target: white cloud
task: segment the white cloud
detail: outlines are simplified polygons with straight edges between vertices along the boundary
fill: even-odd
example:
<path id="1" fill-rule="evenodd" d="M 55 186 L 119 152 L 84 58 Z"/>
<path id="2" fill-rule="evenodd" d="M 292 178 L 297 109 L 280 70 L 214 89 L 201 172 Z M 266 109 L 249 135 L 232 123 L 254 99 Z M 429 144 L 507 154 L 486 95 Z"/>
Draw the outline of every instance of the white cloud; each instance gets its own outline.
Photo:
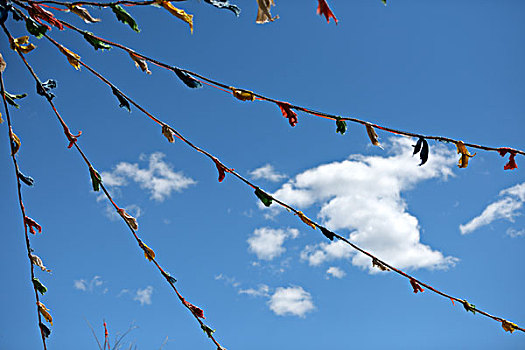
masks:
<path id="1" fill-rule="evenodd" d="M 260 284 L 257 289 L 251 288 L 245 289 L 241 289 L 237 292 L 240 294 L 245 294 L 254 297 L 269 297 L 270 287 L 264 284 Z"/>
<path id="2" fill-rule="evenodd" d="M 509 228 L 508 230 L 507 228 L 506 234 L 512 238 L 516 238 L 525 235 L 525 229 L 517 230 L 513 228 Z"/>
<path id="3" fill-rule="evenodd" d="M 135 296 L 134 296 L 133 300 L 140 302 L 141 306 L 145 305 L 143 304 L 150 305 L 152 302 L 153 287 L 151 286 L 147 286 L 146 288 L 142 289 L 139 288 L 136 292 Z"/>
<path id="4" fill-rule="evenodd" d="M 276 314 L 280 316 L 292 315 L 302 317 L 304 317 L 306 313 L 313 311 L 315 307 L 312 300 L 311 294 L 307 292 L 301 287 L 297 286 L 284 288 L 282 287 L 277 288 L 268 302 L 269 308 Z"/>
<path id="5" fill-rule="evenodd" d="M 350 240 L 399 268 L 446 268 L 457 262 L 456 258 L 444 256 L 441 252 L 432 249 L 427 245 L 421 243 L 418 219 L 407 211 L 407 205 L 402 196 L 402 192 L 411 189 L 419 183 L 426 180 L 436 178 L 445 180 L 453 174 L 451 169 L 456 164 L 456 157 L 452 151 L 442 146 L 432 146 L 428 162 L 423 166 L 418 166 L 420 160 L 412 155 L 412 141 L 405 138 L 394 138 L 389 141 L 390 154 L 386 156 L 373 156 L 353 155 L 347 160 L 321 165 L 303 172 L 283 185 L 273 196 L 297 207 L 305 208 L 320 204 L 319 217 L 327 227 L 333 230 L 348 230 Z M 307 246 L 301 255 L 312 265 L 319 265 L 326 261 L 341 259 L 351 259 L 352 264 L 365 268 L 371 269 L 370 258 L 351 250 L 341 242 L 333 242 Z"/>
<path id="6" fill-rule="evenodd" d="M 327 274 L 332 276 L 332 277 L 340 279 L 344 277 L 346 274 L 343 270 L 337 267 L 332 267 L 329 267 L 326 272 Z"/>
<path id="7" fill-rule="evenodd" d="M 272 165 L 268 164 L 254 170 L 249 173 L 253 179 L 264 179 L 273 182 L 278 182 L 288 177 L 286 175 L 277 173 Z"/>
<path id="8" fill-rule="evenodd" d="M 89 281 L 85 279 L 74 280 L 73 282 L 73 286 L 75 289 L 87 292 L 93 292 L 96 290 L 100 289 L 101 286 L 105 283 L 101 278 L 100 276 L 96 275 Z M 108 290 L 107 288 L 103 288 L 105 289 L 101 291 L 105 294 Z"/>
<path id="9" fill-rule="evenodd" d="M 171 165 L 162 160 L 165 156 L 162 152 L 157 152 L 150 155 L 149 159 L 143 155 L 139 159 L 143 161 L 148 160 L 148 168 L 140 168 L 137 163 L 133 163 L 121 162 L 117 164 L 112 172 L 101 172 L 102 180 L 109 186 L 118 187 L 128 185 L 128 180 L 136 182 L 140 187 L 148 190 L 151 194 L 151 199 L 158 201 L 162 201 L 171 196 L 172 191 L 179 192 L 197 183 L 192 179 L 185 176 L 180 172 L 173 171 Z"/>
<path id="10" fill-rule="evenodd" d="M 468 234 L 481 227 L 488 225 L 494 221 L 500 219 L 504 219 L 513 222 L 515 216 L 522 215 L 519 211 L 523 208 L 523 204 L 525 201 L 525 182 L 503 190 L 498 194 L 502 198 L 488 205 L 479 216 L 474 218 L 466 224 L 459 226 L 461 234 Z"/>
<path id="11" fill-rule="evenodd" d="M 298 235 L 298 230 L 293 228 L 281 229 L 274 229 L 266 227 L 256 229 L 247 241 L 249 245 L 249 250 L 257 255 L 258 259 L 271 260 L 283 254 L 286 250 L 283 246 L 285 239 L 295 239 Z"/>

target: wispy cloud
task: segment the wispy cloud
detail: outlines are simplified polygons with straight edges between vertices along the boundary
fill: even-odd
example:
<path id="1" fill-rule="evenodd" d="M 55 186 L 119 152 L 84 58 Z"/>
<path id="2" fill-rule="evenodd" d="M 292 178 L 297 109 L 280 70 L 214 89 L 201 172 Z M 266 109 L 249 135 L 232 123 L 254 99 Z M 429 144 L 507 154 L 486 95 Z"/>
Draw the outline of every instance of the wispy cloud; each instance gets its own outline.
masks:
<path id="1" fill-rule="evenodd" d="M 491 203 L 485 208 L 481 214 L 465 224 L 459 226 L 461 234 L 467 234 L 472 232 L 479 228 L 491 224 L 494 220 L 503 219 L 512 222 L 514 221 L 514 217 L 521 215 L 521 211 L 525 200 L 525 182 L 503 190 L 499 194 L 500 199 Z M 509 234 L 512 238 L 513 235 Z M 514 232 L 514 238 L 516 236 Z"/>
<path id="2" fill-rule="evenodd" d="M 451 169 L 455 165 L 456 157 L 450 150 L 440 146 L 433 147 L 427 164 L 420 166 L 418 157 L 412 157 L 412 141 L 405 138 L 393 138 L 387 143 L 390 153 L 385 156 L 351 155 L 348 160 L 321 165 L 303 172 L 291 179 L 274 193 L 275 197 L 302 209 L 312 207 L 312 212 L 320 204 L 318 216 L 328 228 L 339 231 L 348 229 L 350 240 L 400 268 L 447 268 L 458 260 L 453 257 L 448 257 L 421 242 L 418 219 L 408 212 L 406 203 L 402 196 L 403 192 L 411 189 L 421 182 L 435 178 L 445 180 L 453 174 Z M 364 255 L 353 251 L 340 242 L 332 242 L 307 246 L 301 256 L 312 265 L 319 265 L 325 262 L 340 259 L 349 259 L 354 265 L 371 270 L 370 259 Z"/>
<path id="3" fill-rule="evenodd" d="M 287 176 L 283 174 L 276 172 L 273 166 L 269 164 L 267 164 L 259 168 L 255 169 L 249 173 L 252 178 L 255 179 L 264 179 L 273 182 L 278 182 L 283 180 L 287 178 Z"/>
<path id="4" fill-rule="evenodd" d="M 264 284 L 260 284 L 255 290 L 254 288 L 242 289 L 238 290 L 238 293 L 248 295 L 254 297 L 269 297 L 270 287 Z"/>
<path id="5" fill-rule="evenodd" d="M 282 316 L 290 315 L 304 317 L 309 312 L 313 311 L 315 308 L 311 294 L 306 291 L 300 286 L 293 286 L 291 287 L 280 287 L 272 294 L 268 303 L 269 308 L 277 315 Z"/>
<path id="6" fill-rule="evenodd" d="M 179 192 L 197 183 L 196 181 L 183 175 L 182 172 L 175 172 L 170 164 L 162 159 L 166 156 L 160 152 L 155 152 L 148 157 L 142 154 L 139 160 L 148 162 L 147 167 L 142 168 L 136 163 L 121 162 L 117 164 L 111 172 L 101 172 L 102 179 L 106 185 L 114 187 L 122 187 L 128 185 L 130 181 L 136 183 L 142 188 L 148 190 L 151 194 L 151 199 L 158 201 L 163 201 L 171 196 L 172 192 Z"/>
<path id="7" fill-rule="evenodd" d="M 142 289 L 139 288 L 136 292 L 133 298 L 133 300 L 137 301 L 142 305 L 140 306 L 148 305 L 152 304 L 152 296 L 154 288 L 151 286 L 147 286 L 146 288 Z"/>
<path id="8" fill-rule="evenodd" d="M 271 260 L 283 254 L 286 250 L 283 245 L 286 239 L 293 239 L 297 237 L 300 232 L 296 229 L 292 228 L 282 229 L 274 229 L 266 227 L 256 229 L 247 241 L 249 245 L 249 250 L 257 255 L 258 259 Z"/>
<path id="9" fill-rule="evenodd" d="M 333 267 L 329 267 L 326 272 L 328 276 L 329 275 L 332 276 L 332 277 L 340 279 L 344 277 L 346 274 L 343 270 L 337 267 L 331 266 Z"/>
<path id="10" fill-rule="evenodd" d="M 73 287 L 78 290 L 86 292 L 92 293 L 95 291 L 99 291 L 103 293 L 103 294 L 107 293 L 109 289 L 107 287 L 103 287 L 104 283 L 106 283 L 102 280 L 101 276 L 96 275 L 90 280 L 83 279 L 75 280 L 73 282 Z"/>

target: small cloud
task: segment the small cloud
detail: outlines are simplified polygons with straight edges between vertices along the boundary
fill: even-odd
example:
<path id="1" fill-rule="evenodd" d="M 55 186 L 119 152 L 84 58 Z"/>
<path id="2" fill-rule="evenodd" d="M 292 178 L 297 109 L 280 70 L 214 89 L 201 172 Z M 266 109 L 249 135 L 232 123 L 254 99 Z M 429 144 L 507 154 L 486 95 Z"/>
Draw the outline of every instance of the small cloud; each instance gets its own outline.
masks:
<path id="1" fill-rule="evenodd" d="M 129 289 L 123 289 L 118 293 L 117 297 L 121 297 L 122 295 L 129 294 L 131 293 Z"/>
<path id="2" fill-rule="evenodd" d="M 252 235 L 247 241 L 249 245 L 249 250 L 257 255 L 258 259 L 271 260 L 283 254 L 286 250 L 283 246 L 285 239 L 294 239 L 298 236 L 299 232 L 298 230 L 293 228 L 281 229 L 274 229 L 267 227 L 255 229 Z"/>
<path id="3" fill-rule="evenodd" d="M 277 173 L 274 169 L 272 165 L 268 164 L 254 170 L 249 173 L 253 179 L 264 179 L 273 182 L 278 182 L 287 178 L 287 176 L 286 175 Z"/>
<path id="4" fill-rule="evenodd" d="M 121 162 L 116 165 L 113 171 L 109 172 L 101 172 L 102 179 L 107 186 L 118 187 L 125 186 L 129 184 L 128 180 L 139 184 L 141 188 L 148 190 L 151 194 L 151 199 L 161 202 L 170 197 L 173 191 L 180 192 L 192 185 L 196 184 L 195 180 L 185 176 L 180 172 L 173 171 L 171 165 L 162 159 L 166 156 L 160 152 L 155 152 L 148 157 L 145 155 L 140 155 L 139 160 L 144 161 L 148 161 L 148 167 L 142 168 L 136 163 Z"/>
<path id="5" fill-rule="evenodd" d="M 135 296 L 134 296 L 133 300 L 140 302 L 141 306 L 148 305 L 152 304 L 152 300 L 153 287 L 151 286 L 147 286 L 146 288 L 142 289 L 139 288 L 136 292 Z"/>
<path id="6" fill-rule="evenodd" d="M 468 234 L 481 227 L 488 225 L 498 219 L 504 219 L 513 222 L 515 217 L 521 215 L 521 210 L 525 201 L 525 182 L 500 191 L 499 196 L 502 198 L 488 205 L 479 216 L 474 218 L 466 224 L 459 226 L 461 234 Z"/>
<path id="7" fill-rule="evenodd" d="M 326 272 L 327 274 L 332 276 L 332 277 L 340 279 L 344 277 L 346 274 L 343 270 L 337 267 L 332 267 L 329 267 Z"/>
<path id="8" fill-rule="evenodd" d="M 244 289 L 240 289 L 237 293 L 242 294 L 248 295 L 254 297 L 269 297 L 269 290 L 270 292 L 269 286 L 268 286 L 264 284 L 260 284 L 257 289 L 252 288 Z"/>
<path id="9" fill-rule="evenodd" d="M 513 228 L 509 228 L 508 230 L 507 228 L 506 234 L 512 238 L 515 238 L 520 237 L 525 235 L 525 229 L 517 230 Z"/>
<path id="10" fill-rule="evenodd" d="M 100 276 L 96 275 L 89 282 L 85 279 L 74 280 L 73 287 L 78 290 L 91 293 L 95 291 L 100 289 L 101 286 L 105 283 L 101 278 Z M 109 289 L 105 287 L 102 291 L 103 294 L 106 294 Z"/>
<path id="11" fill-rule="evenodd" d="M 268 302 L 269 308 L 277 315 L 282 316 L 291 315 L 300 317 L 304 317 L 309 312 L 313 311 L 315 307 L 312 300 L 311 294 L 307 292 L 300 286 L 294 286 L 285 288 L 281 287 L 277 288 L 274 294 L 270 298 Z"/>

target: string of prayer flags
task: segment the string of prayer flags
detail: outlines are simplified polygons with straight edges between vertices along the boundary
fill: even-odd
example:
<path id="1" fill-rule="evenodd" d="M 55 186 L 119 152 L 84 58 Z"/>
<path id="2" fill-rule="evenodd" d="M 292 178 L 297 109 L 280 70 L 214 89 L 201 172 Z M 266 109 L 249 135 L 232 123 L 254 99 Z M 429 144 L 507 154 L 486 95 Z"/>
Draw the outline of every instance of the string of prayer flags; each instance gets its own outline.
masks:
<path id="1" fill-rule="evenodd" d="M 102 50 L 107 50 L 111 49 L 111 46 L 100 40 L 94 36 L 94 34 L 88 31 L 83 31 L 83 36 L 86 41 L 90 44 L 92 45 L 95 50 L 101 49 Z"/>
<path id="2" fill-rule="evenodd" d="M 38 267 L 43 271 L 48 272 L 52 272 L 44 266 L 43 262 L 39 256 L 32 254 L 30 254 L 30 257 L 32 264 Z"/>
<path id="3" fill-rule="evenodd" d="M 518 168 L 518 167 L 515 161 L 516 151 L 508 148 L 503 147 L 498 149 L 499 154 L 503 157 L 505 156 L 507 152 L 510 153 L 509 160 L 504 166 L 504 170 L 512 170 Z"/>
<path id="4" fill-rule="evenodd" d="M 119 102 L 119 107 L 127 109 L 129 113 L 130 112 L 131 114 L 131 109 L 130 105 L 128 101 L 122 94 L 119 90 L 112 86 L 112 92 L 117 98 Z"/>
<path id="5" fill-rule="evenodd" d="M 21 36 L 23 37 L 16 38 L 12 40 L 10 46 L 12 50 L 26 54 L 30 52 L 36 48 L 35 44 L 29 43 L 29 36 Z"/>
<path id="6" fill-rule="evenodd" d="M 144 72 L 145 72 L 150 75 L 152 74 L 148 67 L 146 60 L 141 57 L 137 55 L 132 52 L 129 52 L 129 54 L 131 58 L 134 62 L 137 68 L 139 68 Z"/>
<path id="7" fill-rule="evenodd" d="M 502 323 L 502 328 L 507 332 L 513 333 L 518 327 L 517 325 L 509 321 L 505 320 L 503 320 Z"/>
<path id="8" fill-rule="evenodd" d="M 175 73 L 178 77 L 184 84 L 190 88 L 202 88 L 202 83 L 191 76 L 187 73 L 175 67 L 173 67 L 175 71 Z"/>
<path id="9" fill-rule="evenodd" d="M 180 19 L 189 24 L 191 33 L 193 33 L 193 15 L 188 14 L 183 10 L 175 7 L 170 1 L 162 0 L 156 0 L 156 3 L 160 5 L 174 16 Z"/>
<path id="10" fill-rule="evenodd" d="M 347 125 L 346 121 L 342 120 L 339 118 L 337 118 L 336 121 L 336 133 L 341 133 L 339 134 L 343 135 L 345 134 L 347 129 Z"/>
<path id="11" fill-rule="evenodd" d="M 99 22 L 102 20 L 91 16 L 87 9 L 78 5 L 72 4 L 68 4 L 67 6 L 70 12 L 74 13 L 82 19 L 83 19 L 85 23 L 94 23 Z"/>
<path id="12" fill-rule="evenodd" d="M 263 24 L 268 22 L 272 22 L 279 18 L 278 14 L 277 16 L 272 17 L 270 10 L 271 6 L 275 6 L 275 4 L 274 0 L 257 0 L 258 6 L 258 11 L 256 19 L 256 23 L 259 24 Z"/>
<path id="13" fill-rule="evenodd" d="M 89 170 L 92 183 L 93 190 L 97 192 L 100 190 L 100 186 L 102 182 L 102 179 L 99 173 L 91 166 L 89 166 Z"/>
<path id="14" fill-rule="evenodd" d="M 57 84 L 55 80 L 49 79 L 48 80 L 42 83 L 37 83 L 37 93 L 42 96 L 47 98 L 47 99 L 51 101 L 55 96 L 54 94 L 50 92 L 50 90 L 56 88 Z"/>
<path id="15" fill-rule="evenodd" d="M 233 169 L 229 169 L 227 168 L 215 158 L 213 158 L 213 160 L 215 164 L 219 174 L 218 181 L 221 182 L 224 180 L 225 176 L 225 172 L 229 172 L 233 171 Z"/>
<path id="16" fill-rule="evenodd" d="M 231 91 L 232 89 L 233 96 L 242 101 L 254 101 L 255 99 L 253 92 L 246 90 L 241 89 L 237 89 L 233 87 L 230 87 Z"/>
<path id="17" fill-rule="evenodd" d="M 24 175 L 24 174 L 19 171 L 18 172 L 18 178 L 25 184 L 30 187 L 34 185 L 34 180 L 32 177 Z"/>
<path id="18" fill-rule="evenodd" d="M 119 214 L 126 222 L 129 226 L 135 230 L 138 230 L 138 223 L 136 219 L 125 211 L 125 209 L 121 208 L 117 209 L 117 210 Z"/>
<path id="19" fill-rule="evenodd" d="M 164 276 L 169 282 L 169 283 L 174 284 L 178 281 L 167 272 L 163 271 L 162 272 L 162 273 Z"/>
<path id="20" fill-rule="evenodd" d="M 382 271 L 389 271 L 389 269 L 381 262 L 378 259 L 374 258 L 372 260 L 372 267 L 376 267 Z M 415 293 L 417 293 L 416 291 Z M 412 282 L 411 283 L 412 285 Z"/>
<path id="21" fill-rule="evenodd" d="M 310 219 L 300 211 L 299 211 L 295 214 L 298 215 L 301 220 L 302 221 L 307 225 L 311 227 L 312 227 L 315 231 L 316 227 L 312 220 Z"/>
<path id="22" fill-rule="evenodd" d="M 317 13 L 320 15 L 324 15 L 328 23 L 330 22 L 330 18 L 333 18 L 336 25 L 338 24 L 338 20 L 337 19 L 331 10 L 326 0 L 318 0 L 318 4 Z"/>
<path id="23" fill-rule="evenodd" d="M 6 91 L 4 91 L 7 103 L 14 107 L 18 109 L 20 107 L 15 101 L 15 100 L 24 98 L 28 95 L 26 93 L 20 94 L 14 94 L 16 95 L 11 94 Z"/>
<path id="24" fill-rule="evenodd" d="M 149 260 L 147 261 L 153 261 L 151 260 L 155 259 L 155 255 L 154 251 L 140 240 L 139 241 L 139 246 L 143 249 L 145 257 Z"/>
<path id="25" fill-rule="evenodd" d="M 42 335 L 46 338 L 48 338 L 50 336 L 51 332 L 49 328 L 44 324 L 40 322 L 39 325 L 39 326 L 41 330 Z"/>
<path id="26" fill-rule="evenodd" d="M 371 142 L 374 146 L 379 146 L 382 150 L 383 148 L 378 140 L 378 136 L 373 127 L 373 126 L 368 123 L 365 123 L 367 133 Z"/>
<path id="27" fill-rule="evenodd" d="M 79 61 L 81 57 L 77 54 L 68 49 L 61 45 L 58 45 L 59 49 L 66 57 L 68 61 L 76 70 L 80 70 L 80 65 Z"/>
<path id="28" fill-rule="evenodd" d="M 38 5 L 32 2 L 28 2 L 29 7 L 28 12 L 31 18 L 32 18 L 37 22 L 48 27 L 48 30 L 51 30 L 51 28 L 40 21 L 43 20 L 54 26 L 60 30 L 63 30 L 63 26 L 61 22 L 54 17 L 53 13 L 49 12 Z"/>
<path id="29" fill-rule="evenodd" d="M 205 2 L 216 7 L 220 9 L 226 9 L 232 11 L 237 17 L 239 16 L 241 11 L 239 7 L 233 4 L 232 4 L 227 0 L 204 0 L 204 2 Z"/>
<path id="30" fill-rule="evenodd" d="M 464 299 L 461 303 L 463 304 L 463 308 L 465 308 L 465 311 L 469 312 L 469 311 L 473 313 L 475 316 L 476 312 L 476 305 L 472 304 L 465 300 Z"/>
<path id="31" fill-rule="evenodd" d="M 424 290 L 417 282 L 417 281 L 412 278 L 410 278 L 410 283 L 413 289 L 413 292 L 417 294 L 419 292 L 424 292 Z"/>
<path id="32" fill-rule="evenodd" d="M 427 142 L 425 138 L 420 137 L 414 147 L 413 155 L 420 153 L 420 157 L 421 161 L 420 166 L 426 163 L 428 159 L 429 151 L 429 147 Z"/>
<path id="33" fill-rule="evenodd" d="M 196 306 L 190 303 L 183 298 L 182 299 L 182 300 L 185 306 L 187 306 L 190 310 L 195 316 L 200 318 L 205 319 L 203 310 Z"/>
<path id="34" fill-rule="evenodd" d="M 26 17 L 25 19 L 26 27 L 27 31 L 34 36 L 39 39 L 43 37 L 43 35 L 47 32 L 48 28 L 47 26 L 39 23 L 34 20 L 30 17 Z"/>
<path id="35" fill-rule="evenodd" d="M 38 278 L 34 277 L 32 280 L 34 286 L 37 291 L 42 295 L 43 295 L 47 292 L 47 288 L 40 282 Z"/>
<path id="36" fill-rule="evenodd" d="M 36 234 L 35 227 L 38 231 L 38 233 L 41 233 L 42 231 L 42 227 L 34 220 L 27 216 L 25 216 L 24 220 L 25 224 L 28 228 L 31 234 Z"/>
<path id="37" fill-rule="evenodd" d="M 255 190 L 255 194 L 266 207 L 269 207 L 272 203 L 273 201 L 272 197 L 263 191 L 258 187 Z"/>
<path id="38" fill-rule="evenodd" d="M 469 158 L 473 157 L 477 154 L 476 153 L 472 154 L 471 155 L 462 141 L 458 141 L 456 144 L 458 154 L 462 154 L 458 162 L 458 167 L 461 168 L 465 168 L 468 166 Z"/>
<path id="39" fill-rule="evenodd" d="M 44 305 L 44 304 L 39 301 L 37 301 L 38 309 L 42 316 L 52 325 L 53 325 L 53 321 L 52 317 L 48 311 L 50 310 Z"/>
<path id="40" fill-rule="evenodd" d="M 335 234 L 326 228 L 322 226 L 320 226 L 320 229 L 322 233 L 325 237 L 331 241 L 333 241 L 335 237 Z"/>
<path id="41" fill-rule="evenodd" d="M 169 143 L 174 143 L 175 141 L 173 132 L 171 130 L 168 125 L 164 124 L 162 127 L 162 134 L 165 136 Z"/>
<path id="42" fill-rule="evenodd" d="M 137 32 L 141 32 L 136 22 L 132 16 L 126 11 L 125 11 L 123 7 L 117 4 L 110 4 L 110 7 L 118 20 L 121 22 L 130 26 L 130 28 Z"/>
<path id="43" fill-rule="evenodd" d="M 21 142 L 18 136 L 11 130 L 10 134 L 11 144 L 11 148 L 12 152 L 11 155 L 16 155 L 21 146 Z"/>
<path id="44" fill-rule="evenodd" d="M 203 322 L 201 325 L 201 328 L 207 336 L 211 338 L 213 333 L 216 331 L 205 324 Z"/>
<path id="45" fill-rule="evenodd" d="M 289 103 L 283 102 L 277 102 L 278 105 L 282 113 L 283 117 L 288 119 L 290 125 L 293 127 L 297 124 L 298 120 L 297 117 L 297 113 L 291 109 L 291 105 Z"/>

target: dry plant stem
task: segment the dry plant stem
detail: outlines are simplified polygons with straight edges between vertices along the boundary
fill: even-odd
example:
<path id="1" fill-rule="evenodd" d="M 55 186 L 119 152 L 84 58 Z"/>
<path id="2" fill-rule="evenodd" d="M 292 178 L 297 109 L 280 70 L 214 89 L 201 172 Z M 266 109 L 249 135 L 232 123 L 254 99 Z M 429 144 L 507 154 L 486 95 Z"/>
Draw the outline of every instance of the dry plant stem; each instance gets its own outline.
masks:
<path id="1" fill-rule="evenodd" d="M 19 177 L 19 170 L 15 155 L 11 153 L 11 157 L 13 162 L 17 184 L 18 199 L 23 221 L 24 230 L 26 247 L 29 261 L 30 265 L 30 270 L 31 282 L 34 278 L 34 266 L 31 259 L 31 249 L 30 242 L 25 221 L 26 214 L 22 199 L 20 178 Z M 9 112 L 5 95 L 5 90 L 3 78 L 3 74 L 4 73 L 0 72 L 0 84 L 3 102 L 7 120 L 9 133 L 9 140 L 11 140 L 11 134 L 12 126 Z M 38 308 L 39 298 L 38 292 L 36 288 L 33 283 L 31 283 L 35 294 L 36 304 L 35 302 L 38 321 L 38 329 L 41 336 L 44 350 L 47 350 L 46 339 L 40 327 L 40 323 L 42 322 L 40 313 Z"/>
<path id="2" fill-rule="evenodd" d="M 107 79 L 85 63 L 78 59 L 80 64 L 106 84 L 115 89 L 120 93 L 132 104 L 147 116 L 158 124 L 166 126 L 177 135 L 178 138 L 197 151 L 205 155 L 211 159 L 217 162 L 227 169 L 229 168 L 218 160 L 219 159 L 208 152 L 193 144 L 175 129 L 151 114 L 132 99 L 126 95 Z M 413 280 L 437 294 L 462 304 L 463 300 L 438 290 L 427 284 L 406 273 L 401 270 L 394 267 L 354 244 L 338 234 L 334 233 L 335 237 L 349 245 L 356 250 L 378 261 L 398 274 L 406 278 Z M 299 211 L 286 203 L 272 196 L 272 200 L 295 214 L 299 214 Z M 257 185 L 252 183 L 233 170 L 230 170 L 230 173 L 254 189 L 259 188 Z M 504 319 L 490 314 L 474 307 L 474 310 L 485 316 L 497 321 L 502 322 Z M 45 37 L 58 48 L 60 44 L 46 34 Z M 316 227 L 321 228 L 322 226 L 316 222 L 313 222 Z M 525 329 L 518 327 L 520 331 L 525 332 Z M 180 298 L 182 298 L 176 289 L 175 291 Z M 196 319 L 202 324 L 199 318 Z M 117 209 L 118 207 L 112 202 Z M 135 232 L 130 227 L 133 233 Z M 106 191 L 104 187 L 101 188 Z"/>
<path id="3" fill-rule="evenodd" d="M 175 286 L 169 279 L 167 274 L 154 258 L 151 260 L 165 278 L 175 292 L 181 302 L 190 312 L 198 322 L 200 326 L 205 325 L 191 310 L 183 301 L 185 301 Z M 41 83 L 33 69 L 29 64 L 21 52 L 17 51 L 19 55 L 35 80 L 42 90 Z M 78 144 L 78 142 L 74 142 L 75 147 L 85 162 L 88 168 L 93 166 Z M 51 100 L 46 98 L 53 110 L 59 122 L 63 127 L 67 126 Z M 100 186 L 108 200 L 109 200 L 116 210 L 120 209 L 116 204 L 104 185 L 101 182 Z M 131 227 L 129 223 L 123 219 L 123 220 L 130 230 L 137 243 L 143 242 L 138 236 L 135 230 Z M 10 41 L 14 39 L 12 36 L 4 25 L 2 24 L 3 29 Z M 211 333 L 209 337 L 219 349 L 221 346 Z M 27 231 L 26 236 L 27 238 Z"/>
<path id="4" fill-rule="evenodd" d="M 460 140 L 453 139 L 448 137 L 427 135 L 406 131 L 399 130 L 360 119 L 356 118 L 339 116 L 315 110 L 298 105 L 290 104 L 290 108 L 301 111 L 313 116 L 321 117 L 332 120 L 342 120 L 357 123 L 363 125 L 369 125 L 387 132 L 410 137 L 423 138 L 429 140 L 451 143 L 456 143 Z M 162 62 L 135 51 L 123 45 L 108 40 L 95 35 L 92 35 L 97 39 L 107 44 L 121 49 L 129 53 L 132 53 L 158 66 L 175 72 L 177 69 L 194 76 L 210 84 L 220 87 L 230 93 L 231 86 L 211 79 L 197 73 L 184 69 L 175 67 Z M 465 146 L 486 151 L 494 151 L 498 152 L 498 148 L 471 143 L 464 142 Z M 253 93 L 258 99 L 276 103 L 283 102 L 254 92 Z M 58 20 L 65 26 L 83 35 L 84 31 L 62 20 Z M 508 147 L 506 147 L 508 151 L 518 154 L 525 155 L 525 151 Z M 26 8 L 20 1 L 14 0 L 14 2 L 23 7 Z"/>

